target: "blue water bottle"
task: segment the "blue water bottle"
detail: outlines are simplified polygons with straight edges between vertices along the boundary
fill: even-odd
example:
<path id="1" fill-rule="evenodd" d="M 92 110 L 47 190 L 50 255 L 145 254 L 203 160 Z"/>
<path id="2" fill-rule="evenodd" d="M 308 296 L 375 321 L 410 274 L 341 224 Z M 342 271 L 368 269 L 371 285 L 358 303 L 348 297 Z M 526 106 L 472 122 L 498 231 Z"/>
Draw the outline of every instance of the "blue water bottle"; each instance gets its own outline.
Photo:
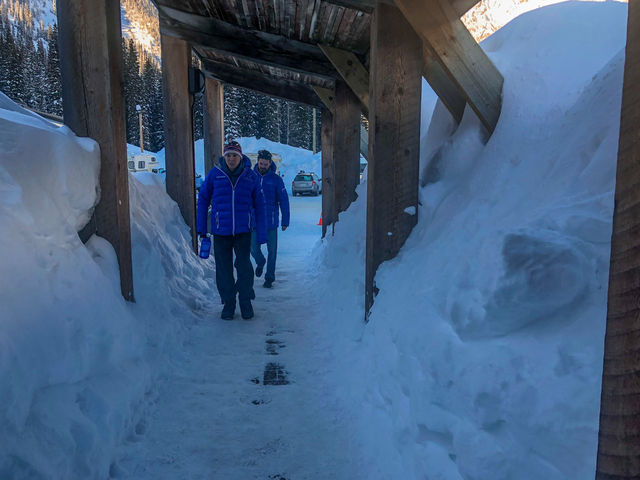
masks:
<path id="1" fill-rule="evenodd" d="M 211 239 L 208 237 L 204 237 L 201 241 L 199 256 L 204 259 L 206 259 L 209 257 L 211 248 Z"/>

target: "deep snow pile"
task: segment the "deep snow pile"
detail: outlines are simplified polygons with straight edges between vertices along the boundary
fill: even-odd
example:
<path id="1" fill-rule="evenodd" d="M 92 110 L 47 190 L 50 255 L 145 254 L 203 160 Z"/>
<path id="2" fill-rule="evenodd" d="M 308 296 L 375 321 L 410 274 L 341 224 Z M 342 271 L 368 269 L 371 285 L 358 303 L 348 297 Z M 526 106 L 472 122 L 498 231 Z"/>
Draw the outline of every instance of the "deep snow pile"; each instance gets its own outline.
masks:
<path id="1" fill-rule="evenodd" d="M 365 185 L 360 186 L 358 201 L 339 219 L 334 234 L 317 253 L 322 298 L 326 299 L 326 336 L 334 341 L 334 365 L 327 366 L 337 388 L 353 407 L 353 441 L 369 453 L 363 478 L 578 480 L 593 477 L 595 466 L 614 184 L 619 124 L 627 6 L 619 3 L 568 3 L 551 6 L 522 15 L 481 44 L 505 77 L 503 109 L 498 127 L 485 145 L 480 124 L 469 110 L 456 130 L 438 103 L 423 148 L 420 220 L 397 259 L 381 265 L 375 280 L 380 289 L 368 325 L 363 325 Z"/>
<path id="2" fill-rule="evenodd" d="M 180 348 L 181 331 L 194 319 L 190 313 L 208 305 L 206 280 L 214 274 L 190 252 L 189 234 L 175 204 L 169 200 L 156 176 L 149 174 L 130 179 L 135 293 L 137 304 L 126 304 L 121 297 L 114 251 L 105 240 L 95 236 L 84 246 L 76 233 L 88 220 L 96 200 L 99 153 L 95 141 L 76 137 L 67 127 L 57 128 L 14 104 L 0 93 L 0 249 L 3 253 L 0 267 L 0 478 L 107 478 L 114 447 L 133 431 L 146 403 L 145 397 L 153 394 L 152 379 L 163 370 L 162 356 Z"/>

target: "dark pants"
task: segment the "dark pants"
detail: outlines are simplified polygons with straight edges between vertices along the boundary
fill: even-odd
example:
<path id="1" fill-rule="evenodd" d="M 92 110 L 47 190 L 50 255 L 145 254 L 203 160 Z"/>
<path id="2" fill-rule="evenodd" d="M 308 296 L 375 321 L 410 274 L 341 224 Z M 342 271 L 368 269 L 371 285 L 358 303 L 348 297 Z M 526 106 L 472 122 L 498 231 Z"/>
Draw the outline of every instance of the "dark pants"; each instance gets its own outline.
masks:
<path id="1" fill-rule="evenodd" d="M 234 302 L 237 291 L 240 302 L 247 301 L 256 297 L 253 289 L 254 271 L 250 260 L 251 232 L 239 234 L 226 236 L 220 235 L 214 235 L 214 254 L 216 266 L 216 281 L 219 294 L 223 303 Z M 237 274 L 237 282 L 234 278 L 234 264 Z M 235 265 L 232 257 L 235 252 Z"/>
<path id="2" fill-rule="evenodd" d="M 277 253 L 278 228 L 268 230 L 267 243 L 267 257 L 266 261 L 261 249 L 261 245 L 257 243 L 256 234 L 255 230 L 252 234 L 251 254 L 256 262 L 257 266 L 262 266 L 267 265 L 265 276 L 265 280 L 275 281 L 275 273 Z"/>

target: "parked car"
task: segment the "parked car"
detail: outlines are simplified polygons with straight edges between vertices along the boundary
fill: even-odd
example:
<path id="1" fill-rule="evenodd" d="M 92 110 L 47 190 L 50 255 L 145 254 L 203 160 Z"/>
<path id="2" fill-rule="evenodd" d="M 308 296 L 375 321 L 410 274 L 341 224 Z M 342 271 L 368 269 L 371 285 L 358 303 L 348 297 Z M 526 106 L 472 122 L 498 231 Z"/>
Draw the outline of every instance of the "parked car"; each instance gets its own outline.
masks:
<path id="1" fill-rule="evenodd" d="M 316 196 L 322 193 L 321 180 L 314 172 L 302 172 L 302 171 L 297 174 L 292 183 L 292 196 L 308 194 Z"/>

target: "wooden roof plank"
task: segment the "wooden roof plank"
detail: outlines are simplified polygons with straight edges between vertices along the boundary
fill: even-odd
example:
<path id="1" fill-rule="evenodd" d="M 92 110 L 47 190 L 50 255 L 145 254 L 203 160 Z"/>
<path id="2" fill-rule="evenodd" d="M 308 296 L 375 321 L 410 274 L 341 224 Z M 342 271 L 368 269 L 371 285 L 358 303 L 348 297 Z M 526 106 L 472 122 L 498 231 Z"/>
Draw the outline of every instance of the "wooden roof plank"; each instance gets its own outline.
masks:
<path id="1" fill-rule="evenodd" d="M 234 55 L 264 64 L 324 77 L 326 79 L 337 78 L 337 73 L 318 46 L 313 44 L 285 38 L 279 35 L 253 30 L 244 29 L 219 20 L 176 11 L 165 7 L 161 11 L 161 32 L 182 38 L 192 43 L 205 46 L 230 55 Z"/>

